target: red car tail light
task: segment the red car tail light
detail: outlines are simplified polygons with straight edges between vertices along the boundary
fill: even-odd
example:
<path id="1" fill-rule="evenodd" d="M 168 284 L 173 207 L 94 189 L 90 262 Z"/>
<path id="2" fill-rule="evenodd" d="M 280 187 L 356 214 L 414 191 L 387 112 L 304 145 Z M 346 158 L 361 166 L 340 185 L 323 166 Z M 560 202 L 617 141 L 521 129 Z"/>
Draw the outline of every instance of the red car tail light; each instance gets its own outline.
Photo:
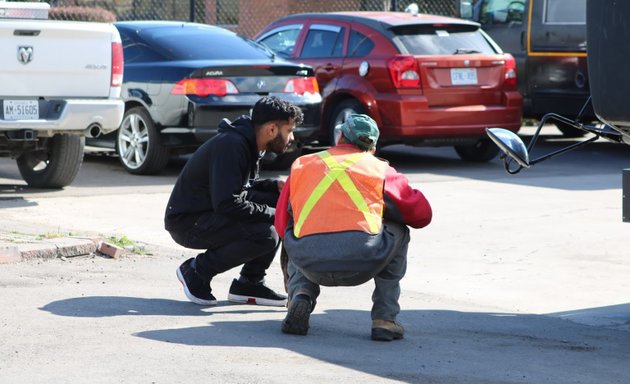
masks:
<path id="1" fill-rule="evenodd" d="M 215 95 L 221 97 L 230 94 L 238 94 L 239 92 L 235 85 L 231 81 L 223 79 L 191 78 L 187 79 L 183 79 L 176 84 L 171 91 L 171 94 L 190 95 L 194 95 L 202 97 L 206 97 L 210 95 Z"/>
<path id="2" fill-rule="evenodd" d="M 123 70 L 124 64 L 122 44 L 118 42 L 114 42 L 111 47 L 112 51 L 111 80 L 111 86 L 121 86 L 123 79 Z"/>
<path id="3" fill-rule="evenodd" d="M 310 93 L 312 94 L 319 93 L 319 89 L 317 81 L 315 77 L 302 77 L 298 78 L 293 78 L 288 80 L 282 92 L 289 93 L 294 93 L 299 95 L 303 95 L 305 93 Z"/>
<path id="4" fill-rule="evenodd" d="M 420 87 L 420 80 L 418 64 L 415 58 L 409 55 L 396 55 L 388 61 L 388 68 L 393 83 L 396 88 L 416 88 Z"/>
<path id="5" fill-rule="evenodd" d="M 505 61 L 505 66 L 504 85 L 512 88 L 516 88 L 517 84 L 517 79 L 516 64 L 515 60 L 513 56 L 507 53 Z"/>

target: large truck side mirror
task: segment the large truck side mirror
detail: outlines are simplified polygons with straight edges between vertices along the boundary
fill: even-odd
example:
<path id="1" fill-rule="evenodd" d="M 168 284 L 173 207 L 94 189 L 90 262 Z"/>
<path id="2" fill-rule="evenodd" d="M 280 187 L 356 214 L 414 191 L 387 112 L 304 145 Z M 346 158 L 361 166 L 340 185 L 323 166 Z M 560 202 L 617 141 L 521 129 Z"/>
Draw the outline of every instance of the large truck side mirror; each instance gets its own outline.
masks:
<path id="1" fill-rule="evenodd" d="M 489 137 L 500 149 L 502 153 L 501 158 L 503 161 L 506 172 L 510 174 L 515 174 L 524 168 L 529 168 L 535 164 L 569 151 L 586 145 L 595 141 L 601 137 L 613 142 L 623 142 L 623 135 L 618 131 L 606 124 L 599 126 L 596 124 L 583 124 L 578 121 L 553 113 L 548 113 L 542 117 L 536 130 L 527 147 L 519 136 L 508 130 L 501 128 L 487 128 L 486 132 Z M 541 130 L 548 120 L 554 121 L 559 121 L 569 126 L 594 134 L 594 136 L 585 140 L 572 144 L 534 159 L 530 159 L 530 155 L 539 136 Z"/>

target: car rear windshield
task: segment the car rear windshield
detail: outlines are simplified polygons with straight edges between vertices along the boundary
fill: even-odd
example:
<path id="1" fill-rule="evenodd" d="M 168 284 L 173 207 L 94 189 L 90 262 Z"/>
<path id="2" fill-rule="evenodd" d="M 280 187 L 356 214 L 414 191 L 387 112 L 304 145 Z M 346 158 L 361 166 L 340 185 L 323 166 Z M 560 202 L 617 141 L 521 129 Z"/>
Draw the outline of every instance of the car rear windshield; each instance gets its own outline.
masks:
<path id="1" fill-rule="evenodd" d="M 472 25 L 460 25 L 440 24 L 438 25 L 409 25 L 392 28 L 392 30 L 410 54 L 417 55 L 439 55 L 462 54 L 472 54 L 476 53 L 491 54 L 497 53 L 490 44 L 484 37 L 476 26 Z"/>
<path id="2" fill-rule="evenodd" d="M 221 29 L 215 28 L 177 27 L 179 28 L 147 28 L 142 33 L 142 37 L 152 46 L 162 50 L 164 56 L 174 60 L 241 60 L 268 59 L 272 54 L 251 40 Z"/>

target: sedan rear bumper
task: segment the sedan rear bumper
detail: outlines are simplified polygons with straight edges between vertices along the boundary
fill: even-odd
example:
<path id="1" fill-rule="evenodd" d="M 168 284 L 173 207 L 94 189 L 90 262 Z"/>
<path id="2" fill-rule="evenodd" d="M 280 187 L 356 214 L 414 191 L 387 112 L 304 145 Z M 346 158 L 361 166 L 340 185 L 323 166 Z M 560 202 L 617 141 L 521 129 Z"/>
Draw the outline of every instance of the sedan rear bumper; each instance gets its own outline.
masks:
<path id="1" fill-rule="evenodd" d="M 254 96 L 251 100 L 242 98 L 239 103 L 224 102 L 220 103 L 196 103 L 191 100 L 188 104 L 187 112 L 181 122 L 182 126 L 167 126 L 160 130 L 163 145 L 170 147 L 180 147 L 197 146 L 218 134 L 218 125 L 225 119 L 233 121 L 244 115 L 250 115 L 254 104 L 259 98 Z M 288 95 L 284 98 L 301 108 L 303 115 L 303 123 L 294 130 L 294 138 L 302 144 L 309 144 L 317 139 L 320 127 L 321 96 L 318 94 L 310 97 L 303 97 L 295 95 Z"/>
<path id="2" fill-rule="evenodd" d="M 379 114 L 381 118 L 381 136 L 380 141 L 384 143 L 397 143 L 438 145 L 442 141 L 446 143 L 460 139 L 467 140 L 473 138 L 486 137 L 485 128 L 500 127 L 516 132 L 520 129 L 522 113 L 522 98 L 517 94 L 514 98 L 505 97 L 506 101 L 503 105 L 472 105 L 449 107 L 430 107 L 423 97 L 388 99 L 378 101 Z"/>

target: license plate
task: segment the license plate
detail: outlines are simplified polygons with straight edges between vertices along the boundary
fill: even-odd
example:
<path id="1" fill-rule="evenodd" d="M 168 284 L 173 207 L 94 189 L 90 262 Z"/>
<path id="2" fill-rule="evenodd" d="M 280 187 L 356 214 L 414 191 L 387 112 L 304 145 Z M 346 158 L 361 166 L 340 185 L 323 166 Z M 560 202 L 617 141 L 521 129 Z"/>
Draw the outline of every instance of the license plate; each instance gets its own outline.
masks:
<path id="1" fill-rule="evenodd" d="M 34 100 L 4 100 L 3 104 L 4 116 L 4 120 L 34 120 L 39 119 L 39 106 L 38 101 Z"/>
<path id="2" fill-rule="evenodd" d="M 478 83 L 477 76 L 477 72 L 475 68 L 452 68 L 450 71 L 452 85 L 475 85 Z"/>

